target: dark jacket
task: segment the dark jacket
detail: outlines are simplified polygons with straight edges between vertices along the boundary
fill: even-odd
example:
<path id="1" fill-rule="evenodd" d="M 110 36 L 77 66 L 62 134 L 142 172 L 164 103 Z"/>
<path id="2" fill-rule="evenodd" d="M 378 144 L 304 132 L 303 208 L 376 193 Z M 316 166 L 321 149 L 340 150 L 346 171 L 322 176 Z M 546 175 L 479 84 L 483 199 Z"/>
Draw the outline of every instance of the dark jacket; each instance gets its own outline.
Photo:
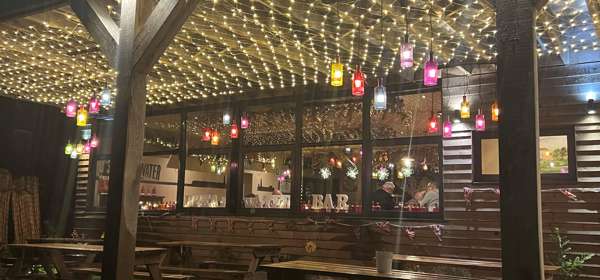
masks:
<path id="1" fill-rule="evenodd" d="M 386 210 L 393 210 L 394 208 L 394 200 L 391 194 L 388 193 L 382 189 L 377 189 L 379 190 L 374 191 L 372 195 L 372 201 L 374 202 L 378 202 L 381 207 L 381 209 Z"/>

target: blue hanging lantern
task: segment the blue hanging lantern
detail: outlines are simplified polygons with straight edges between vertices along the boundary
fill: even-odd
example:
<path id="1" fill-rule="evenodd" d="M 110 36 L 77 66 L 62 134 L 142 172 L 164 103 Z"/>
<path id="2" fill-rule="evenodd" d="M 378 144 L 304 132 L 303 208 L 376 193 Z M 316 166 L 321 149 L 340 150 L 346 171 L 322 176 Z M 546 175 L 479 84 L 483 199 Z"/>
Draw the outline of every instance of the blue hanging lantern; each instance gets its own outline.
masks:
<path id="1" fill-rule="evenodd" d="M 112 97 L 110 89 L 107 87 L 105 87 L 102 91 L 100 97 L 100 103 L 101 105 L 106 107 L 111 105 L 111 101 Z"/>
<path id="2" fill-rule="evenodd" d="M 378 85 L 374 90 L 374 108 L 377 110 L 385 110 L 387 106 L 387 95 L 385 86 L 383 86 L 383 79 L 379 79 L 381 80 L 378 80 Z"/>
<path id="3" fill-rule="evenodd" d="M 223 124 L 225 125 L 229 125 L 231 122 L 231 115 L 227 112 L 226 111 L 223 115 Z"/>
<path id="4" fill-rule="evenodd" d="M 89 140 L 91 138 L 92 134 L 92 130 L 88 128 L 86 129 L 82 129 L 81 131 L 82 135 L 82 139 L 85 140 Z"/>

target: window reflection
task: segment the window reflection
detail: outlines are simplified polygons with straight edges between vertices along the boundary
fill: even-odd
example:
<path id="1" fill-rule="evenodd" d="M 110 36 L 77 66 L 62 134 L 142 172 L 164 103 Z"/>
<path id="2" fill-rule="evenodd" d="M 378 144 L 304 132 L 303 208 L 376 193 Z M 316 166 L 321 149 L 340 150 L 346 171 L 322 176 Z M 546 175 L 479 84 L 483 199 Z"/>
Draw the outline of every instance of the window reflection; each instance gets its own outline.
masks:
<path id="1" fill-rule="evenodd" d="M 439 199 L 441 182 L 439 148 L 437 144 L 415 144 L 380 147 L 373 148 L 373 165 L 371 185 L 372 211 L 379 211 L 402 210 L 412 212 L 438 212 L 440 207 Z"/>
<path id="2" fill-rule="evenodd" d="M 362 102 L 337 102 L 339 103 L 317 104 L 306 104 L 304 109 L 303 122 L 303 143 L 319 143 L 337 141 L 359 140 L 362 139 Z"/>
<path id="3" fill-rule="evenodd" d="M 224 208 L 227 202 L 226 199 L 229 174 L 229 156 L 226 154 L 210 153 L 189 153 L 186 162 L 185 182 L 184 197 L 184 207 L 219 208 Z"/>
<path id="4" fill-rule="evenodd" d="M 173 114 L 171 115 L 164 115 L 147 117 L 145 122 L 144 147 L 144 152 L 168 151 L 180 148 L 179 147 L 180 129 L 180 114 Z"/>
<path id="5" fill-rule="evenodd" d="M 245 208 L 279 208 L 290 209 L 291 196 L 291 151 L 282 151 L 280 152 L 252 152 L 244 155 L 243 192 L 243 200 Z"/>
<path id="6" fill-rule="evenodd" d="M 301 194 L 300 200 L 302 210 L 320 212 L 320 211 L 361 213 L 361 159 L 362 153 L 359 145 L 347 146 L 315 147 L 303 149 L 303 160 Z"/>
<path id="7" fill-rule="evenodd" d="M 442 101 L 440 92 L 426 94 L 416 94 L 391 97 L 388 103 L 387 109 L 380 111 L 371 109 L 371 121 L 373 138 L 378 139 L 386 139 L 416 136 L 420 136 L 439 135 L 439 133 L 431 134 L 428 131 L 429 120 L 431 119 L 432 113 L 437 113 L 441 111 L 441 105 Z"/>

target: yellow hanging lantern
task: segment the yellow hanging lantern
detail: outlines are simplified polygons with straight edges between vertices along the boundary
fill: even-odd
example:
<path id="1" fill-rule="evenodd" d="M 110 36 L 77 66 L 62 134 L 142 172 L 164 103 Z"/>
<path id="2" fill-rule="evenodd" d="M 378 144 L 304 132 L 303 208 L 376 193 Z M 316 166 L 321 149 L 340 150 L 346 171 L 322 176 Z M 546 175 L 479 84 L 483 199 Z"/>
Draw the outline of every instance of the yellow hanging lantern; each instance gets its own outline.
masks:
<path id="1" fill-rule="evenodd" d="M 87 125 L 88 113 L 86 109 L 82 106 L 77 112 L 76 121 L 76 125 L 80 127 L 86 126 Z"/>
<path id="2" fill-rule="evenodd" d="M 220 136 L 218 131 L 213 131 L 211 138 L 211 145 L 219 145 L 220 140 Z"/>
<path id="3" fill-rule="evenodd" d="M 461 119 L 466 119 L 470 118 L 470 104 L 467 99 L 466 95 L 463 95 L 463 99 L 461 103 L 461 107 L 460 114 Z"/>
<path id="4" fill-rule="evenodd" d="M 335 87 L 338 87 L 343 86 L 343 65 L 340 61 L 339 55 L 335 62 L 331 64 L 331 85 Z"/>

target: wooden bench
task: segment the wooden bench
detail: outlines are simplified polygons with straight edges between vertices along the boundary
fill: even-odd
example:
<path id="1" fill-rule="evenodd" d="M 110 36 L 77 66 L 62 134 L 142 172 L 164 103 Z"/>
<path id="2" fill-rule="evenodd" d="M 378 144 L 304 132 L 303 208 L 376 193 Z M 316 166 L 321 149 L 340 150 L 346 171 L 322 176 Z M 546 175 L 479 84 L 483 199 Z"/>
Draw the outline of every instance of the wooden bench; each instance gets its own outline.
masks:
<path id="1" fill-rule="evenodd" d="M 369 279 L 387 279 L 410 280 L 476 280 L 478 279 L 465 277 L 444 275 L 411 271 L 395 270 L 388 274 L 379 273 L 375 267 L 358 266 L 354 265 L 330 263 L 298 260 L 296 261 L 283 262 L 264 265 L 260 266 L 268 271 L 268 280 L 296 280 L 305 279 L 305 275 L 322 275 L 327 276 L 342 277 L 350 279 L 358 279 L 362 280 Z"/>
<path id="2" fill-rule="evenodd" d="M 470 269 L 490 271 L 492 270 L 496 271 L 500 271 L 502 267 L 502 262 L 478 260 L 439 257 L 419 256 L 409 255 L 393 254 L 393 262 L 415 263 L 426 264 L 434 266 L 435 265 L 444 265 L 451 266 L 462 267 Z M 545 265 L 544 269 L 547 276 L 546 279 L 552 279 L 552 275 L 556 274 L 560 268 L 556 266 Z"/>
<path id="3" fill-rule="evenodd" d="M 172 273 L 187 274 L 195 276 L 200 279 L 252 279 L 255 273 L 241 270 L 225 269 L 201 268 L 180 267 L 174 266 L 161 266 L 160 270 L 168 273 Z"/>
<path id="4" fill-rule="evenodd" d="M 73 268 L 72 271 L 76 276 L 85 277 L 90 277 L 94 275 L 101 275 L 101 268 L 86 267 L 84 268 Z M 163 272 L 162 277 L 163 279 L 184 280 L 193 279 L 194 277 L 190 275 L 170 274 L 164 274 Z M 135 271 L 133 275 L 136 279 L 152 279 L 152 278 L 149 272 Z"/>

